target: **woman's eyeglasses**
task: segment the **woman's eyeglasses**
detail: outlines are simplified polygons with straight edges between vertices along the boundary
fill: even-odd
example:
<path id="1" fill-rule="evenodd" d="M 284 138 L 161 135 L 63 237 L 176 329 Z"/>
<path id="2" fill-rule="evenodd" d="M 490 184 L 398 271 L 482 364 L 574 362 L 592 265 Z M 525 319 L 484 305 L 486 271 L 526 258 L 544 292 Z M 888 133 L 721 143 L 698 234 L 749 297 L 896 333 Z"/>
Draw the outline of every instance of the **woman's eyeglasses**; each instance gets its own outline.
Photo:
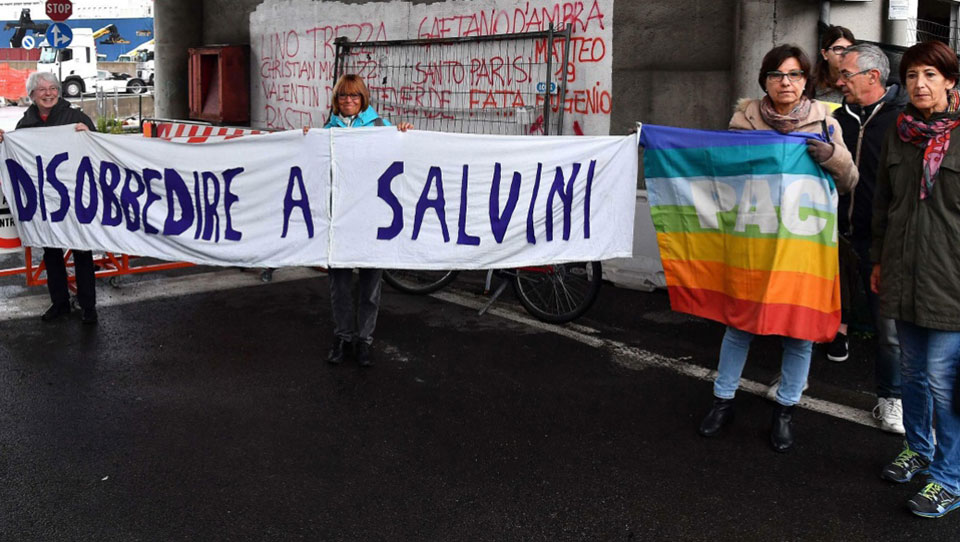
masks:
<path id="1" fill-rule="evenodd" d="M 799 82 L 804 76 L 804 72 L 801 70 L 793 70 L 785 73 L 776 71 L 767 72 L 766 77 L 768 82 L 777 82 L 782 81 L 786 77 L 791 82 Z"/>
<path id="2" fill-rule="evenodd" d="M 358 101 L 362 98 L 360 94 L 338 94 L 337 97 L 340 100 L 351 100 Z"/>
<path id="3" fill-rule="evenodd" d="M 842 54 L 847 48 L 847 46 L 842 46 L 836 45 L 838 46 L 833 46 L 828 48 L 828 51 L 832 52 L 833 54 L 838 55 Z"/>

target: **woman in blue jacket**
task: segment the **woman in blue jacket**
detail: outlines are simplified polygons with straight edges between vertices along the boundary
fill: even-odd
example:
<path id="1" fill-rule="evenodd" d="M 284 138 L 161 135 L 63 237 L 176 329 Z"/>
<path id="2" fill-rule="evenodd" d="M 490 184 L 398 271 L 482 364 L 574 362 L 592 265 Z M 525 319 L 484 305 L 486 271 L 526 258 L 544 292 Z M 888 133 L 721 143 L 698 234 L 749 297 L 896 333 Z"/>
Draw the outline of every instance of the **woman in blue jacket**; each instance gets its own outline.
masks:
<path id="1" fill-rule="evenodd" d="M 327 359 L 330 364 L 342 363 L 348 348 L 352 345 L 356 359 L 361 367 L 371 367 L 370 347 L 378 313 L 381 293 L 382 269 L 359 269 L 359 278 L 357 286 L 357 305 L 355 309 L 352 291 L 353 269 L 332 269 L 328 269 L 335 339 Z M 362 79 L 354 74 L 348 74 L 339 78 L 333 89 L 332 116 L 323 128 L 345 128 L 390 126 L 389 122 L 381 118 L 370 104 L 369 90 Z M 401 123 L 396 127 L 402 132 L 414 127 L 409 123 Z"/>

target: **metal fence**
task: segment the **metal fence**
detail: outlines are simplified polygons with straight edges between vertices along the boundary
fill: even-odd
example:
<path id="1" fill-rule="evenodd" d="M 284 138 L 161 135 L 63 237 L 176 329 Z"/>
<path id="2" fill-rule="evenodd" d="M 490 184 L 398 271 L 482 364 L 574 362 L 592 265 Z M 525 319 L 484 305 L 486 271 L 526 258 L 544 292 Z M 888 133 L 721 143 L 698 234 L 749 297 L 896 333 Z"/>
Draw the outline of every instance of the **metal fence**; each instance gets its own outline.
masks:
<path id="1" fill-rule="evenodd" d="M 956 51 L 958 44 L 958 27 L 921 19 L 916 19 L 910 18 L 908 23 L 911 33 L 915 32 L 917 42 L 936 40 L 943 41 Z"/>
<path id="2" fill-rule="evenodd" d="M 353 73 L 362 77 L 370 88 L 372 104 L 379 114 L 393 123 L 410 121 L 419 129 L 452 132 L 510 135 L 556 135 L 562 133 L 564 103 L 571 28 L 556 32 L 551 25 L 548 31 L 468 37 L 361 42 L 352 42 L 344 38 L 337 38 L 334 81 L 342 74 Z"/>

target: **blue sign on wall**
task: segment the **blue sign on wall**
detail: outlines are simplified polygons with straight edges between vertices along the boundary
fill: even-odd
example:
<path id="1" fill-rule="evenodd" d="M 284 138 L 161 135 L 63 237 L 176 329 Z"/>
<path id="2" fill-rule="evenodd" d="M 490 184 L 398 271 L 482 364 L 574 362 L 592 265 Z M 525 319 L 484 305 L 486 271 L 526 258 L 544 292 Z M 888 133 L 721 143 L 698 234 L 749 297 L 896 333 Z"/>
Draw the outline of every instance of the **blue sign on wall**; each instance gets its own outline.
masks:
<path id="1" fill-rule="evenodd" d="M 56 49 L 62 49 L 68 47 L 72 40 L 72 30 L 65 23 L 60 22 L 51 24 L 46 33 L 46 39 L 49 45 Z"/>

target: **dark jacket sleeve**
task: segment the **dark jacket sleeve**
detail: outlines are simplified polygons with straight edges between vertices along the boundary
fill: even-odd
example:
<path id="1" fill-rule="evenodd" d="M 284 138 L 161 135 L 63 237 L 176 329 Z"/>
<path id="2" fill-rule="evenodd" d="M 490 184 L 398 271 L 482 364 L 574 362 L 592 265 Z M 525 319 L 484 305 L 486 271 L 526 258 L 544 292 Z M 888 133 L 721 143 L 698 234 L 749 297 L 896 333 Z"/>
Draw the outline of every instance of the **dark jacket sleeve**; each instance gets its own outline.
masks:
<path id="1" fill-rule="evenodd" d="M 889 207 L 892 193 L 890 183 L 888 162 L 889 145 L 898 143 L 892 139 L 897 125 L 894 124 L 888 132 L 882 143 L 875 183 L 875 190 L 873 198 L 873 208 L 871 229 L 872 237 L 870 252 L 871 263 L 880 264 L 885 233 L 887 228 Z"/>
<path id="2" fill-rule="evenodd" d="M 92 131 L 96 132 L 97 130 L 91 119 L 84 113 L 78 109 L 70 109 L 75 112 L 76 119 L 75 122 L 79 122 L 84 124 Z"/>

